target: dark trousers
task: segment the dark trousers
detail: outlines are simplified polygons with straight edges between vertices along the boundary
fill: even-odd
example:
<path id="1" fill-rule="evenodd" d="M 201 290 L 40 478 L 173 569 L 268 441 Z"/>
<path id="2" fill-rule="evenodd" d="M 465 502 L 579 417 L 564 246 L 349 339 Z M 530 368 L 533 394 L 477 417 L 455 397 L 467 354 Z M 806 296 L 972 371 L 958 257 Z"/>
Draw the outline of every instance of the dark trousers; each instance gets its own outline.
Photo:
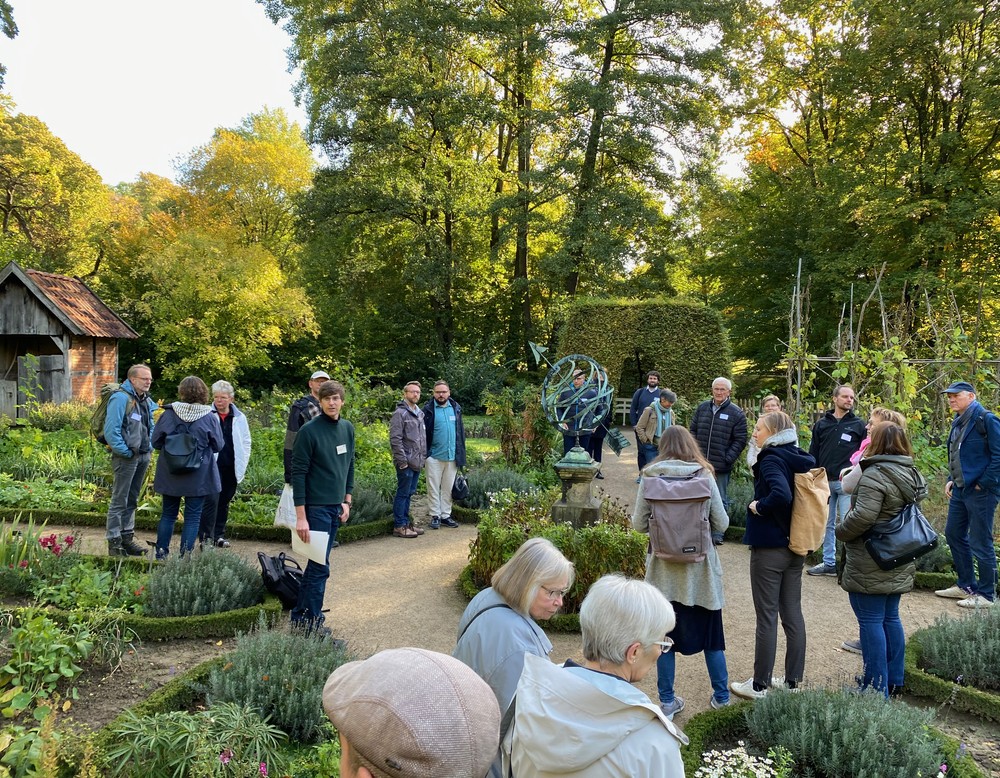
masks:
<path id="1" fill-rule="evenodd" d="M 215 541 L 224 536 L 229 514 L 229 508 L 237 490 L 237 483 L 234 475 L 223 474 L 220 470 L 220 476 L 222 483 L 222 489 L 220 493 L 212 494 L 206 496 L 201 518 L 200 537 L 202 542 Z"/>
<path id="2" fill-rule="evenodd" d="M 324 621 L 323 610 L 326 583 L 330 576 L 329 557 L 331 549 L 341 522 L 342 506 L 337 505 L 306 506 L 306 515 L 310 531 L 329 532 L 329 541 L 326 549 L 325 564 L 318 564 L 312 560 L 308 561 L 301 580 L 299 595 L 296 606 L 291 610 L 290 617 L 293 625 L 310 628 L 319 626 Z"/>
<path id="3" fill-rule="evenodd" d="M 779 615 L 786 640 L 785 663 L 785 682 L 799 682 L 803 679 L 806 649 L 806 630 L 801 608 L 801 591 L 802 573 L 805 557 L 794 554 L 787 548 L 761 548 L 751 547 L 750 581 L 756 619 L 754 671 L 753 681 L 765 688 L 771 685 L 777 645 L 777 626 Z"/>

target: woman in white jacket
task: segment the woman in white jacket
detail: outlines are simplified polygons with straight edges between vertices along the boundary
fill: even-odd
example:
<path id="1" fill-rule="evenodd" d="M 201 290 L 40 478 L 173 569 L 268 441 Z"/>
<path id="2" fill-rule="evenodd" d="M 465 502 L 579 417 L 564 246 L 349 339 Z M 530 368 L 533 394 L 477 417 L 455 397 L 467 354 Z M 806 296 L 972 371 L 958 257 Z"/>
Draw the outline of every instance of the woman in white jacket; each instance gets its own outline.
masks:
<path id="1" fill-rule="evenodd" d="M 688 740 L 644 693 L 633 686 L 653 668 L 661 652 L 671 645 L 665 634 L 675 626 L 671 605 L 656 588 L 644 582 L 610 574 L 594 583 L 581 607 L 580 620 L 585 661 L 582 665 L 570 660 L 560 667 L 543 658 L 526 654 L 523 672 L 516 691 L 514 721 L 504 741 L 503 753 L 516 778 L 644 778 L 684 778 L 680 747 Z"/>
<path id="2" fill-rule="evenodd" d="M 238 487 L 245 475 L 251 451 L 251 437 L 247 418 L 233 402 L 235 389 L 228 381 L 220 380 L 212 384 L 213 399 L 212 412 L 219 418 L 225 441 L 222 451 L 216 454 L 216 461 L 220 477 L 221 492 L 206 496 L 201 522 L 200 539 L 202 545 L 212 545 L 222 548 L 228 548 L 230 544 L 225 535 L 230 506 Z"/>

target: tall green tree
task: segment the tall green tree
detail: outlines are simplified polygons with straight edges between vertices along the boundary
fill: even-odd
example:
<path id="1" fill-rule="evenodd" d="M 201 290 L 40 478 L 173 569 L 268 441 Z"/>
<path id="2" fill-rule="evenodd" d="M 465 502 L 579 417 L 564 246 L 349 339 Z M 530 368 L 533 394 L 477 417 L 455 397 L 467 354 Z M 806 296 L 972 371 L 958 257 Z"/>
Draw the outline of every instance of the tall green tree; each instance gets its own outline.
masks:
<path id="1" fill-rule="evenodd" d="M 9 99 L 0 94 L 0 258 L 16 260 L 27 266 L 59 273 L 84 274 L 92 268 L 99 254 L 99 242 L 107 227 L 111 194 L 96 171 L 71 151 L 36 117 L 17 112 Z"/>
<path id="2" fill-rule="evenodd" d="M 230 223 L 241 234 L 244 245 L 261 245 L 278 258 L 285 271 L 296 268 L 299 246 L 295 233 L 296 206 L 298 201 L 311 185 L 315 162 L 300 127 L 289 120 L 283 110 L 266 110 L 249 116 L 236 128 L 218 128 L 209 143 L 194 150 L 180 167 L 180 181 L 213 209 L 212 218 Z"/>

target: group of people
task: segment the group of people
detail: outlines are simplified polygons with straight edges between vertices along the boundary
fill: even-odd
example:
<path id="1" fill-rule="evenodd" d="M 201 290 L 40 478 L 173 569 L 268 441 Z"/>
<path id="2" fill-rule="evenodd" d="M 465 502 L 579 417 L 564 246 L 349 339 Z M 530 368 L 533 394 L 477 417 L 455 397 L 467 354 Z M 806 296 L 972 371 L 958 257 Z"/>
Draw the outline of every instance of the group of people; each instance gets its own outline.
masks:
<path id="1" fill-rule="evenodd" d="M 822 561 L 805 571 L 812 576 L 837 576 L 859 623 L 859 638 L 844 640 L 842 648 L 862 654 L 864 669 L 860 683 L 888 695 L 902 688 L 905 637 L 899 617 L 900 595 L 913 588 L 914 563 L 883 571 L 864 546 L 873 528 L 896 517 L 906 506 L 924 500 L 928 485 L 915 467 L 904 416 L 888 408 L 874 408 L 867 423 L 854 414 L 855 391 L 843 384 L 832 393 L 831 408 L 814 424 L 808 452 L 799 448 L 797 430 L 775 395 L 765 396 L 746 454 L 754 482 L 754 500 L 748 505 L 744 543 L 750 546 L 750 579 L 756 619 L 753 677 L 727 684 L 721 612 L 723 604 L 721 565 L 713 548 L 695 564 L 665 561 L 649 554 L 646 580 L 660 588 L 678 614 L 672 649 L 658 661 L 658 688 L 662 710 L 669 716 L 683 709 L 685 701 L 673 693 L 674 653 L 704 653 L 713 689 L 712 707 L 728 704 L 730 692 L 749 699 L 762 697 L 772 686 L 796 687 L 803 679 L 806 648 L 805 625 L 800 606 L 804 558 L 788 548 L 796 475 L 820 466 L 826 471 L 830 493 Z M 949 479 L 944 491 L 950 500 L 945 535 L 954 557 L 958 583 L 935 594 L 956 599 L 962 608 L 992 607 L 996 597 L 997 563 L 992 541 L 994 516 L 1000 489 L 1000 419 L 981 408 L 971 383 L 956 382 L 943 391 L 956 415 L 948 441 Z M 631 410 L 640 451 L 640 485 L 632 523 L 638 531 L 649 531 L 650 508 L 643 494 L 646 478 L 689 476 L 699 472 L 713 472 L 716 482 L 704 507 L 714 540 L 727 528 L 727 477 L 744 446 L 746 424 L 744 415 L 730 400 L 731 384 L 722 377 L 713 382 L 713 398 L 697 407 L 689 431 L 671 424 L 672 393 L 658 388 L 659 375 L 653 371 L 634 396 Z M 779 620 L 786 638 L 784 675 L 773 676 Z M 836 541 L 843 541 L 838 565 Z"/>
<path id="2" fill-rule="evenodd" d="M 106 536 L 109 556 L 142 556 L 147 553 L 135 540 L 135 513 L 154 449 L 162 450 L 172 437 L 183 436 L 191 449 L 191 457 L 182 470 L 173 470 L 165 456 L 158 459 L 152 487 L 162 496 L 162 508 L 155 545 L 156 559 L 165 559 L 183 498 L 184 522 L 180 545 L 181 556 L 193 550 L 195 542 L 225 548 L 231 545 L 225 536 L 230 506 L 240 481 L 244 478 L 251 451 L 251 435 L 246 417 L 233 402 L 235 388 L 223 379 L 212 384 L 212 401 L 209 405 L 209 387 L 197 376 L 184 377 L 178 388 L 178 400 L 166 406 L 157 420 L 153 415 L 158 405 L 151 397 L 152 374 L 148 365 L 138 364 L 129 368 L 126 380 L 108 397 L 103 434 L 111 455 L 113 483 L 106 523 Z"/>

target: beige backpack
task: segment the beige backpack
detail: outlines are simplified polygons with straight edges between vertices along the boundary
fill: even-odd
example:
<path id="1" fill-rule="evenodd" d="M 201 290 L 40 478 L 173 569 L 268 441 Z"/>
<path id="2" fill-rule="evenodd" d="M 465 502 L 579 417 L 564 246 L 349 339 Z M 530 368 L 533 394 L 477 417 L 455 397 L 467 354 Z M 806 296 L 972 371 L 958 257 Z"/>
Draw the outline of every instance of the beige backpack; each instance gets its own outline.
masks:
<path id="1" fill-rule="evenodd" d="M 800 556 L 805 556 L 823 546 L 827 526 L 830 492 L 827 474 L 825 468 L 817 467 L 806 472 L 794 474 L 794 490 L 788 548 L 794 553 Z"/>

